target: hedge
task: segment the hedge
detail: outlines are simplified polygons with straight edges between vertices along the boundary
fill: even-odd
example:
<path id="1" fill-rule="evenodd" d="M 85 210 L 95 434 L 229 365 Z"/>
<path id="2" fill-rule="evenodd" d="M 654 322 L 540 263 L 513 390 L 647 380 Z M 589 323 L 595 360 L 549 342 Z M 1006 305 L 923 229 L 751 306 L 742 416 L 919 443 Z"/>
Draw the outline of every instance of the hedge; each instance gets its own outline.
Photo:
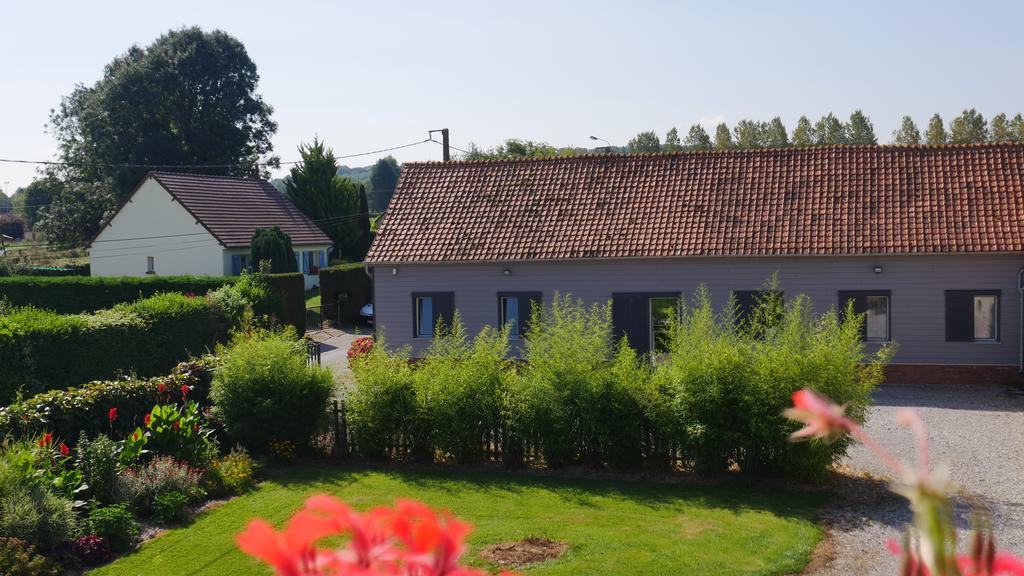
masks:
<path id="1" fill-rule="evenodd" d="M 88 315 L 62 315 L 32 307 L 20 308 L 0 317 L 0 404 L 11 402 L 19 394 L 28 395 L 128 373 L 150 376 L 164 373 L 190 354 L 200 355 L 213 347 L 227 335 L 227 322 L 211 309 L 205 298 L 166 293 Z"/>
<path id="2" fill-rule="evenodd" d="M 6 297 L 15 306 L 32 306 L 64 314 L 88 312 L 109 308 L 119 303 L 132 301 L 164 292 L 193 293 L 202 295 L 225 284 L 237 281 L 239 277 L 167 276 L 132 277 L 81 277 L 11 276 L 0 278 L 0 296 Z"/>
<path id="3" fill-rule="evenodd" d="M 340 304 L 340 312 L 339 317 L 342 322 L 355 322 L 359 320 L 359 311 L 367 303 L 371 301 L 372 293 L 370 277 L 366 273 L 363 263 L 349 263 L 324 268 L 320 270 L 319 276 L 320 280 L 321 304 L 326 305 Z M 345 295 L 339 300 L 338 295 Z"/>
<path id="4" fill-rule="evenodd" d="M 44 431 L 53 432 L 56 436 L 69 443 L 77 439 L 82 430 L 92 437 L 102 432 L 118 437 L 129 434 L 158 401 L 176 400 L 180 398 L 182 385 L 189 386 L 188 397 L 204 404 L 208 397 L 212 377 L 211 372 L 218 363 L 217 357 L 207 356 L 199 360 L 182 363 L 176 366 L 170 375 L 152 378 L 93 382 L 80 387 L 45 392 L 0 410 L 0 438 L 14 435 L 37 434 Z M 111 408 L 117 408 L 117 417 L 112 423 L 109 417 Z"/>
<path id="5" fill-rule="evenodd" d="M 266 276 L 276 297 L 275 307 L 277 319 L 282 323 L 294 326 L 299 335 L 305 332 L 305 287 L 303 273 L 283 273 L 281 274 L 270 274 Z"/>

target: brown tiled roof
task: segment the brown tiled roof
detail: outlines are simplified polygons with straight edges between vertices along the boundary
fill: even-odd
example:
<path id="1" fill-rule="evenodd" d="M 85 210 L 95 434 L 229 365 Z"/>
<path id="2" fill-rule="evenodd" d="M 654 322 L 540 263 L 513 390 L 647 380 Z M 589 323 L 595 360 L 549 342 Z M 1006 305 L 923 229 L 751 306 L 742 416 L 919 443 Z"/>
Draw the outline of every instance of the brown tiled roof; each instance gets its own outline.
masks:
<path id="1" fill-rule="evenodd" d="M 369 262 L 448 262 L 640 257 L 823 255 L 1017 252 L 1024 250 L 1024 143 L 947 146 L 852 146 L 634 155 L 608 155 L 529 160 L 405 164 L 390 206 L 367 258 Z"/>
<path id="2" fill-rule="evenodd" d="M 331 240 L 309 219 L 267 181 L 251 178 L 226 177 L 166 172 L 152 172 L 146 177 L 152 176 L 224 246 L 229 248 L 248 247 L 256 229 L 277 226 L 289 235 L 294 245 L 331 244 Z"/>

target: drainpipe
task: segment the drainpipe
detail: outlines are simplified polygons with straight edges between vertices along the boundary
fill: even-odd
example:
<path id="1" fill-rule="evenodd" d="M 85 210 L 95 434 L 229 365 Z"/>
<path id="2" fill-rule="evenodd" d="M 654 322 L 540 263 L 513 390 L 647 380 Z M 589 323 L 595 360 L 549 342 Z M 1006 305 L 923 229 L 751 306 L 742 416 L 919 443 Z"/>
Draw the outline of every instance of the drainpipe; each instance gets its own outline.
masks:
<path id="1" fill-rule="evenodd" d="M 1018 273 L 1018 284 L 1017 288 L 1019 296 L 1019 332 L 1018 336 L 1019 344 L 1019 373 L 1024 375 L 1024 268 L 1021 268 Z"/>

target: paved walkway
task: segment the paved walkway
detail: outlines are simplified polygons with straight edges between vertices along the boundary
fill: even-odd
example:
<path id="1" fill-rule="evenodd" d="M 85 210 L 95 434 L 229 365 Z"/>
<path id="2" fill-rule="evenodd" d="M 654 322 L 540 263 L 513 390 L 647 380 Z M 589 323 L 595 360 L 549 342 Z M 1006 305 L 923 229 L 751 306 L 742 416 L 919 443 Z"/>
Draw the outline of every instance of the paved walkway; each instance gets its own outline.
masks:
<path id="1" fill-rule="evenodd" d="M 307 336 L 321 343 L 321 365 L 329 368 L 344 381 L 348 382 L 351 378 L 351 371 L 348 367 L 347 354 L 352 343 L 355 339 L 372 333 L 372 329 L 364 326 L 344 326 L 340 328 L 333 328 L 307 332 Z"/>
<path id="2" fill-rule="evenodd" d="M 990 511 L 998 547 L 1024 556 L 1024 392 L 1019 389 L 989 386 L 933 386 L 894 385 L 881 387 L 875 395 L 876 406 L 870 411 L 866 429 L 903 461 L 916 462 L 916 450 L 910 431 L 895 424 L 895 412 L 901 407 L 911 407 L 919 412 L 928 427 L 934 466 L 947 466 L 950 477 L 966 495 L 957 499 L 959 523 L 964 531 L 969 530 L 968 501 L 975 500 Z M 898 539 L 911 517 L 904 499 L 884 493 L 882 483 L 865 480 L 851 486 L 826 516 L 826 524 L 831 525 L 835 547 L 835 559 L 812 574 L 829 575 L 890 575 L 899 573 L 897 563 L 883 545 L 890 538 Z M 853 469 L 877 475 L 889 475 L 889 471 L 866 449 L 858 445 L 851 449 L 846 464 Z"/>

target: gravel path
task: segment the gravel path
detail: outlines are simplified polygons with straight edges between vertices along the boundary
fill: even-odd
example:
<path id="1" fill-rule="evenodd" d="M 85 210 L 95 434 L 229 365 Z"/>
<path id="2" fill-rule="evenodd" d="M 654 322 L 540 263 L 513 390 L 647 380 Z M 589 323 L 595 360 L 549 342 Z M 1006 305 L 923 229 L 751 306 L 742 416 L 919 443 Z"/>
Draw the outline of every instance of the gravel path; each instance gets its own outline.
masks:
<path id="1" fill-rule="evenodd" d="M 895 411 L 903 406 L 917 409 L 928 427 L 934 465 L 948 467 L 950 478 L 965 492 L 976 497 L 990 510 L 998 547 L 1024 556 L 1024 390 L 987 386 L 939 386 L 893 385 L 880 388 L 875 396 L 876 405 L 869 414 L 866 429 L 901 460 L 915 463 L 916 449 L 910 433 L 895 423 Z M 910 517 L 905 500 L 884 493 L 876 481 L 851 481 L 850 489 L 825 516 L 834 536 L 835 556 L 826 566 L 811 573 L 818 575 L 893 575 L 898 573 L 896 560 L 883 547 L 889 538 L 899 538 Z M 858 445 L 851 449 L 846 464 L 851 468 L 874 475 L 889 475 L 888 470 L 869 451 Z M 963 528 L 969 528 L 965 498 L 958 498 L 959 521 Z"/>

